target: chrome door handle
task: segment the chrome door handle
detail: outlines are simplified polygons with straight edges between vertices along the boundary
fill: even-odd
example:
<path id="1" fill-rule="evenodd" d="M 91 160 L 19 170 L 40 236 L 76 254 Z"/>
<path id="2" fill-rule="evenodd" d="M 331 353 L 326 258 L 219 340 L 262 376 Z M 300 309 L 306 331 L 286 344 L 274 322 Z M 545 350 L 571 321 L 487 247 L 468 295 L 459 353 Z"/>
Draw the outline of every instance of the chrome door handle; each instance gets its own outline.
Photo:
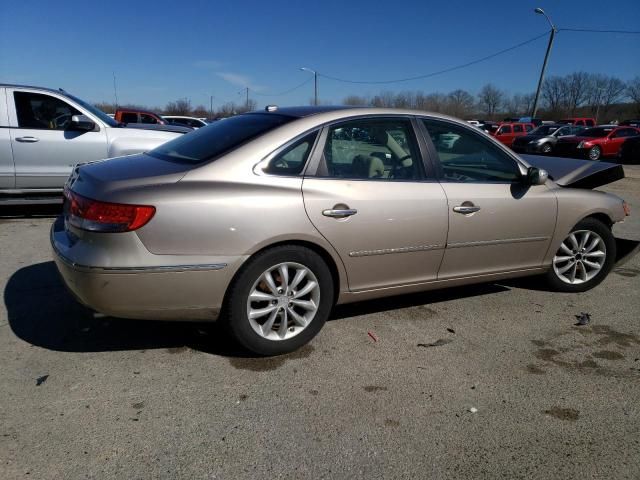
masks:
<path id="1" fill-rule="evenodd" d="M 18 137 L 17 136 L 16 141 L 24 143 L 34 143 L 39 141 L 39 138 L 31 136 L 26 136 L 24 137 Z"/>
<path id="2" fill-rule="evenodd" d="M 338 218 L 342 218 L 354 215 L 357 213 L 357 209 L 327 209 L 322 211 L 323 216 Z"/>
<path id="3" fill-rule="evenodd" d="M 453 206 L 453 211 L 458 213 L 465 214 L 475 213 L 481 209 L 479 206 L 455 206 L 454 208 Z"/>

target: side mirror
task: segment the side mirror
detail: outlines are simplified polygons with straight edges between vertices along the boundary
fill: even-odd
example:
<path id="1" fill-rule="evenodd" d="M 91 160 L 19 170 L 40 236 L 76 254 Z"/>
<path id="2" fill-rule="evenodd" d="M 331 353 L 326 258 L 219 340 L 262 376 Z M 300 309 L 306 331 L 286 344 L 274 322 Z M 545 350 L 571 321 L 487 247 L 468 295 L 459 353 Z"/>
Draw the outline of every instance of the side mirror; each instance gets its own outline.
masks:
<path id="1" fill-rule="evenodd" d="M 540 169 L 536 167 L 529 167 L 527 171 L 526 180 L 531 185 L 541 185 L 545 184 L 549 176 L 547 171 L 543 169 Z"/>
<path id="2" fill-rule="evenodd" d="M 90 131 L 94 130 L 96 126 L 94 122 L 90 118 L 85 115 L 72 115 L 70 123 L 68 127 L 69 130 L 80 131 Z"/>

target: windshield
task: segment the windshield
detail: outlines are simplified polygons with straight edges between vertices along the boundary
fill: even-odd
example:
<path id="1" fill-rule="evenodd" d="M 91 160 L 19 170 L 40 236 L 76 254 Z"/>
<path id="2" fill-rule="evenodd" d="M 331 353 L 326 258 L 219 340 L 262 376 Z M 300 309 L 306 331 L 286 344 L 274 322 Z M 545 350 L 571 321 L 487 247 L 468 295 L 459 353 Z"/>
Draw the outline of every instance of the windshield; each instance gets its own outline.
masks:
<path id="1" fill-rule="evenodd" d="M 607 136 L 613 129 L 612 128 L 608 128 L 596 127 L 597 128 L 593 128 L 587 129 L 579 133 L 580 136 L 587 137 L 595 137 L 593 138 L 603 137 Z"/>
<path id="2" fill-rule="evenodd" d="M 556 131 L 559 127 L 555 126 L 539 126 L 533 130 L 528 134 L 533 135 L 547 136 L 551 134 Z"/>
<path id="3" fill-rule="evenodd" d="M 111 127 L 117 127 L 118 123 L 113 119 L 93 105 L 89 104 L 82 100 L 76 97 L 65 92 L 66 96 L 87 110 L 92 114 L 99 118 L 103 122 Z"/>
<path id="4" fill-rule="evenodd" d="M 217 122 L 197 130 L 189 134 L 175 139 L 164 144 L 149 152 L 149 154 L 158 158 L 191 163 L 198 163 L 213 159 L 236 148 L 242 144 L 295 119 L 294 118 L 275 114 L 259 114 L 253 113 L 233 117 L 221 122 Z"/>

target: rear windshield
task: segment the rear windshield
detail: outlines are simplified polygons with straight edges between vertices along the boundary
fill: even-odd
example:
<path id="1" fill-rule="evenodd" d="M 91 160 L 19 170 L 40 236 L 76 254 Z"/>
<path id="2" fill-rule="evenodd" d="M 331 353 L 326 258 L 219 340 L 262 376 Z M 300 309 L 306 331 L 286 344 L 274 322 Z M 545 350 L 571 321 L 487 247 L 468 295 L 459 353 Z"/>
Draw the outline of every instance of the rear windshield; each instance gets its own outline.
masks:
<path id="1" fill-rule="evenodd" d="M 607 128 L 597 127 L 595 128 L 590 128 L 583 131 L 579 133 L 580 136 L 587 137 L 595 137 L 593 138 L 603 137 L 607 136 L 613 129 L 614 128 Z"/>
<path id="2" fill-rule="evenodd" d="M 148 153 L 151 155 L 163 159 L 188 163 L 199 163 L 216 158 L 261 135 L 293 120 L 295 118 L 271 113 L 252 113 L 233 117 L 219 121 L 163 144 Z"/>

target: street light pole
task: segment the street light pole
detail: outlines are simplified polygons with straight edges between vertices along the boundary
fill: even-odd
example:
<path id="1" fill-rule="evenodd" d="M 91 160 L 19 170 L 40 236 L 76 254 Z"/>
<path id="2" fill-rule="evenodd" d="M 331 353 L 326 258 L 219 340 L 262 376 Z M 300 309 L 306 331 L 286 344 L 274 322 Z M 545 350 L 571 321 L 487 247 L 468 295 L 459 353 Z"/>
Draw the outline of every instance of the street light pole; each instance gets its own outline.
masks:
<path id="1" fill-rule="evenodd" d="M 557 30 L 555 26 L 547 15 L 542 8 L 537 7 L 534 11 L 535 13 L 543 15 L 547 20 L 551 28 L 549 40 L 544 59 L 536 92 L 531 117 L 535 118 L 537 113 L 539 97 L 544 79 L 544 76 L 549 56 Z"/>
<path id="2" fill-rule="evenodd" d="M 318 76 L 317 71 L 305 67 L 301 67 L 300 70 L 302 71 L 306 71 L 314 74 L 314 105 L 318 106 Z"/>

